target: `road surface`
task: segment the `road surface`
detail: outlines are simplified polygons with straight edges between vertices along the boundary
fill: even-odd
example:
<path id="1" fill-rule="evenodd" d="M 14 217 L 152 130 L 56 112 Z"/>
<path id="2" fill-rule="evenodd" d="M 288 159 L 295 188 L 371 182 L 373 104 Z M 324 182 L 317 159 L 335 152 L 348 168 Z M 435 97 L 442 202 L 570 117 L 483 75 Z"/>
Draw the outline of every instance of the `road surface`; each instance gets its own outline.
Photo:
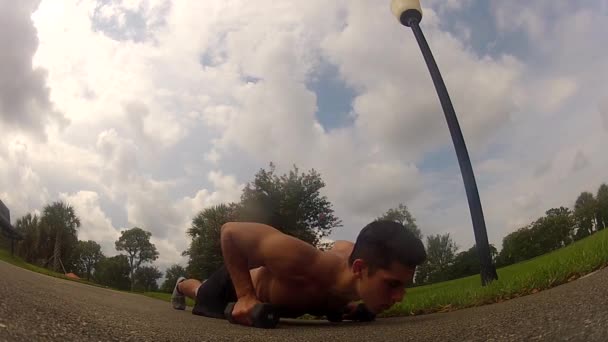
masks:
<path id="1" fill-rule="evenodd" d="M 546 291 L 497 304 L 451 312 L 410 317 L 380 319 L 370 323 L 331 323 L 324 321 L 306 321 L 290 320 L 282 321 L 277 329 L 267 330 L 232 325 L 225 321 L 192 315 L 189 308 L 185 311 L 172 310 L 169 303 L 139 295 L 115 291 L 42 275 L 0 261 L 0 341 L 264 341 L 498 341 L 608 341 L 608 268 L 584 278 Z"/>

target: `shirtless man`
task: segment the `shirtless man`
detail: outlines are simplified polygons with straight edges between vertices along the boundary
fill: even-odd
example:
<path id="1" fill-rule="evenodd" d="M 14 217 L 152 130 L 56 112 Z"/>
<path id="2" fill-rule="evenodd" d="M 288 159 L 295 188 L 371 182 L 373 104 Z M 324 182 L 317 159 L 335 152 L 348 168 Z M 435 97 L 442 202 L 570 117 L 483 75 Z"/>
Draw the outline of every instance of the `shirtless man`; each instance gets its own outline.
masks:
<path id="1" fill-rule="evenodd" d="M 322 251 L 307 243 L 267 225 L 255 223 L 233 222 L 223 225 L 221 229 L 221 243 L 224 265 L 203 283 L 195 279 L 178 279 L 172 297 L 172 306 L 176 309 L 185 310 L 185 295 L 195 301 L 194 314 L 224 319 L 224 309 L 229 302 L 236 302 L 232 314 L 234 320 L 241 325 L 252 325 L 249 313 L 257 303 L 269 303 L 280 309 L 281 317 L 294 318 L 306 314 L 320 316 L 338 312 L 347 312 L 343 318 L 349 319 L 348 310 L 354 310 L 355 302 L 362 301 L 368 311 L 375 315 L 387 309 L 404 298 L 406 285 L 412 281 L 415 270 L 427 257 L 422 242 L 398 223 L 391 221 L 375 221 L 363 228 L 354 243 L 337 240 L 331 250 Z"/>

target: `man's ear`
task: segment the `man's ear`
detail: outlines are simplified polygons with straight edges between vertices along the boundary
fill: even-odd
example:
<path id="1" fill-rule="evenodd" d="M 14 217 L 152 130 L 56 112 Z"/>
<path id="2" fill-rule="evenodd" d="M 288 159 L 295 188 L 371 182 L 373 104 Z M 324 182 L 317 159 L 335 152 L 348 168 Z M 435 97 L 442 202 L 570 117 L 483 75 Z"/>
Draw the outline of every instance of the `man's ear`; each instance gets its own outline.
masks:
<path id="1" fill-rule="evenodd" d="M 352 270 L 355 275 L 355 276 L 359 278 L 363 276 L 363 272 L 366 268 L 367 270 L 367 265 L 363 259 L 355 259 L 353 262 L 352 266 Z"/>

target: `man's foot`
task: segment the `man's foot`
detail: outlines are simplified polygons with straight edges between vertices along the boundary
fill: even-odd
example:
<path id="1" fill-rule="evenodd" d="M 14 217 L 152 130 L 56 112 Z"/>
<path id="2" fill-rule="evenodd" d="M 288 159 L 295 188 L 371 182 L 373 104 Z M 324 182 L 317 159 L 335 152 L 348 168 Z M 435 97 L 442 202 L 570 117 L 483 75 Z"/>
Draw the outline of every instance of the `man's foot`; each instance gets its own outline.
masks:
<path id="1" fill-rule="evenodd" d="M 173 308 L 179 310 L 185 310 L 186 308 L 186 303 L 185 296 L 180 292 L 178 288 L 178 284 L 187 278 L 182 277 L 179 277 L 176 283 L 172 294 L 171 301 Z"/>

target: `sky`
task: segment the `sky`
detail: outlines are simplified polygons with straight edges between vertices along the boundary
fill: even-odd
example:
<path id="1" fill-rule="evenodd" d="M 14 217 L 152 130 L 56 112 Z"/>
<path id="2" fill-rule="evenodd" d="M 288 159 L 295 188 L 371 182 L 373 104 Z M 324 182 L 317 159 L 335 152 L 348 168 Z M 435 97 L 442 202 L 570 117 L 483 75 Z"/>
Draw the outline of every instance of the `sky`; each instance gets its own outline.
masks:
<path id="1" fill-rule="evenodd" d="M 107 256 L 118 254 L 113 245 L 122 230 L 137 226 L 149 231 L 160 254 L 154 264 L 163 270 L 173 263 L 187 264 L 182 254 L 190 242 L 186 232 L 195 214 L 212 205 L 239 200 L 242 188 L 261 169 L 274 162 L 280 175 L 296 164 L 301 171 L 318 170 L 326 184 L 322 191 L 343 223 L 328 238 L 354 240 L 363 226 L 400 202 L 408 206 L 424 236 L 449 233 L 462 251 L 475 243 L 465 190 L 453 145 L 435 89 L 411 29 L 400 25 L 390 11 L 389 0 L 279 1 L 211 0 L 201 1 L 141 0 L 0 0 L 0 75 L 0 199 L 10 208 L 12 221 L 27 213 L 39 213 L 44 206 L 60 199 L 74 207 L 81 221 L 78 238 L 98 241 Z M 542 216 L 550 207 L 572 207 L 581 191 L 596 192 L 599 185 L 608 181 L 608 154 L 604 151 L 608 137 L 608 45 L 603 44 L 608 27 L 608 1 L 538 1 L 425 0 L 421 26 L 438 63 L 458 117 L 475 172 L 490 242 L 500 249 L 502 237 Z"/>

